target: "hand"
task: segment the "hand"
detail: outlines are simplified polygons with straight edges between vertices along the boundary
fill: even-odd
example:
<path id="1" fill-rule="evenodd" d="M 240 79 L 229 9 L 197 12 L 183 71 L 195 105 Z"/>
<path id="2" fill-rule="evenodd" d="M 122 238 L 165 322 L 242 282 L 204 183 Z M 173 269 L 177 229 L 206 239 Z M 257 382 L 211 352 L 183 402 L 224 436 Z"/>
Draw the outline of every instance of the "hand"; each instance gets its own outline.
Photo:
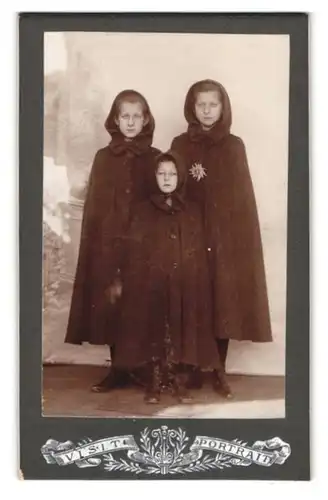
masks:
<path id="1" fill-rule="evenodd" d="M 112 305 L 114 305 L 119 298 L 121 297 L 122 293 L 122 289 L 123 289 L 121 280 L 117 278 L 116 278 L 112 284 L 106 289 L 105 294 L 107 298 Z"/>

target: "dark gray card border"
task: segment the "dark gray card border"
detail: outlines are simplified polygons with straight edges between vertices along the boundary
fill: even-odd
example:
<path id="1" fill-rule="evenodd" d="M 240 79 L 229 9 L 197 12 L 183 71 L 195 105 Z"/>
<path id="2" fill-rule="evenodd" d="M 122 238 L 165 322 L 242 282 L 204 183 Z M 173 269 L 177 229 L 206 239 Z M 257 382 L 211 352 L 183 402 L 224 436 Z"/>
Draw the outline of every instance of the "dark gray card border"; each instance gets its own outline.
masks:
<path id="1" fill-rule="evenodd" d="M 291 445 L 292 453 L 284 465 L 238 467 L 179 475 L 165 476 L 165 479 L 232 479 L 308 480 L 310 476 L 309 423 L 309 169 L 308 94 L 308 15 L 304 13 L 240 14 L 196 13 L 142 13 L 99 13 L 95 14 L 24 13 L 19 16 L 19 203 L 20 273 L 20 468 L 25 479 L 152 479 L 162 479 L 164 476 L 139 476 L 126 472 L 107 472 L 101 467 L 81 469 L 73 465 L 63 467 L 47 464 L 39 449 L 50 437 L 59 441 L 69 440 L 76 442 L 86 436 L 94 440 L 125 434 L 137 436 L 147 426 L 152 429 L 164 424 L 172 428 L 183 427 L 192 440 L 198 434 L 230 440 L 237 438 L 250 443 L 278 436 Z M 48 31 L 179 32 L 203 33 L 288 34 L 290 38 L 290 107 L 289 130 L 287 285 L 286 402 L 286 419 L 205 419 L 134 419 L 62 418 L 42 417 L 41 405 L 42 381 L 41 353 L 42 312 L 41 308 L 43 143 L 43 34 Z"/>

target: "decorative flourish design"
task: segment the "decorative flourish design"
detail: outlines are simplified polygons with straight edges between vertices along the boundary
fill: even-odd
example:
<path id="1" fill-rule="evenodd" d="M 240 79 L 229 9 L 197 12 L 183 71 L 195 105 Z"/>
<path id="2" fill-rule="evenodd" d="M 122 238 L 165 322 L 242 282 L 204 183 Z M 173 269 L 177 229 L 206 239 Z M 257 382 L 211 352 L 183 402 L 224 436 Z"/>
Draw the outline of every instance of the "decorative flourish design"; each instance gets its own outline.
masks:
<path id="1" fill-rule="evenodd" d="M 142 472 L 147 473 L 148 471 L 140 466 L 140 464 L 135 462 L 131 461 L 129 463 L 125 460 L 124 459 L 116 460 L 115 459 L 112 454 L 109 453 L 104 455 L 104 469 L 110 472 L 115 471 L 119 471 L 119 470 L 127 472 L 132 472 L 138 474 Z"/>
<path id="2" fill-rule="evenodd" d="M 205 168 L 203 167 L 201 163 L 194 163 L 190 169 L 189 171 L 192 177 L 198 182 L 207 175 Z"/>
<path id="3" fill-rule="evenodd" d="M 253 464 L 264 466 L 270 466 L 274 464 L 283 464 L 288 458 L 291 452 L 290 445 L 277 437 L 264 441 L 257 441 L 251 446 L 237 439 L 231 441 L 203 436 L 197 436 L 187 450 L 189 443 L 189 438 L 183 428 L 170 429 L 165 425 L 151 430 L 147 427 L 140 433 L 139 446 L 132 435 L 120 436 L 96 441 L 86 438 L 82 440 L 74 447 L 73 443 L 69 441 L 62 443 L 49 439 L 41 451 L 47 463 L 56 463 L 60 465 L 66 465 L 74 463 L 79 467 L 96 467 L 103 461 L 105 470 L 109 472 L 118 471 L 150 475 L 168 475 L 207 471 L 215 469 L 222 469 L 234 466 L 249 466 Z M 114 458 L 112 451 L 126 451 L 127 458 Z M 213 456 L 209 453 L 203 454 L 205 449 L 215 454 Z M 102 454 L 102 459 L 94 457 Z"/>

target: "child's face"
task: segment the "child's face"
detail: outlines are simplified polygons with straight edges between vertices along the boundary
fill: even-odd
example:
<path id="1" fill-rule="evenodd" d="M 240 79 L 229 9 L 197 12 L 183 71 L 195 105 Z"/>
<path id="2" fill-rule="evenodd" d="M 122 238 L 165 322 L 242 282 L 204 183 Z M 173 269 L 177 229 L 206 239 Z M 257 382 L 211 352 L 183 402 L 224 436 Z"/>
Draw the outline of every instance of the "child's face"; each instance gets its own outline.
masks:
<path id="1" fill-rule="evenodd" d="M 171 194 L 177 188 L 178 180 L 177 170 L 175 164 L 171 161 L 164 161 L 159 164 L 156 173 L 156 178 L 159 188 L 163 193 L 167 194 Z"/>
<path id="2" fill-rule="evenodd" d="M 144 115 L 143 110 L 141 103 L 137 102 L 121 102 L 119 114 L 115 121 L 121 132 L 127 139 L 132 139 L 138 135 L 142 130 L 146 122 Z"/>
<path id="3" fill-rule="evenodd" d="M 212 91 L 198 92 L 195 103 L 195 113 L 198 120 L 201 124 L 204 129 L 210 129 L 220 118 L 222 111 L 222 105 L 220 97 L 219 92 L 214 90 Z"/>

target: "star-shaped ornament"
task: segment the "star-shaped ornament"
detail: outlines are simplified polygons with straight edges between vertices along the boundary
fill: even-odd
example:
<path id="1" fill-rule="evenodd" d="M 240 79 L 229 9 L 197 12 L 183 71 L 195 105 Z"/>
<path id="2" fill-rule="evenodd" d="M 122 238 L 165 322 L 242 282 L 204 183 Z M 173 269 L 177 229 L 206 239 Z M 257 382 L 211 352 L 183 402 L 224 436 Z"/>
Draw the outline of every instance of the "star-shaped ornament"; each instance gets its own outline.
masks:
<path id="1" fill-rule="evenodd" d="M 199 181 L 207 175 L 206 171 L 202 165 L 201 163 L 194 163 L 190 169 L 189 171 L 192 177 L 197 181 Z"/>

